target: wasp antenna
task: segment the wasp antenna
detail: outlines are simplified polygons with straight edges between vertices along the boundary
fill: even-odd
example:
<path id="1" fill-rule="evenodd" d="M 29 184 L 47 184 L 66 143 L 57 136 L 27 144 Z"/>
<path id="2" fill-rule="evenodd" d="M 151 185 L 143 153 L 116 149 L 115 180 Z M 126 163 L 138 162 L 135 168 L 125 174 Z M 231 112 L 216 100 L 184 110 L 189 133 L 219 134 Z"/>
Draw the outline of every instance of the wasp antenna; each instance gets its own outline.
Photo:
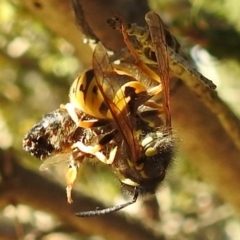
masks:
<path id="1" fill-rule="evenodd" d="M 130 201 L 126 203 L 111 207 L 104 209 L 99 210 L 87 211 L 76 213 L 74 214 L 78 217 L 91 217 L 103 215 L 110 213 L 112 213 L 120 210 L 136 202 L 138 197 L 139 193 L 137 189 L 138 188 L 135 188 L 134 193 L 133 199 Z"/>

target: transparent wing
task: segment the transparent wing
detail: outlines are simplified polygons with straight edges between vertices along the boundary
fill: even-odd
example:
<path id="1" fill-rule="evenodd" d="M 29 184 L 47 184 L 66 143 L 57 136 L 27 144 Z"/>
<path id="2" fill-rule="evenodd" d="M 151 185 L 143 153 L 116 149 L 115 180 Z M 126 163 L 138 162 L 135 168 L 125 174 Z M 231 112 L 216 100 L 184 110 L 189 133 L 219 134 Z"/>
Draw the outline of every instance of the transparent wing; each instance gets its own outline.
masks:
<path id="1" fill-rule="evenodd" d="M 48 169 L 49 168 L 61 163 L 68 162 L 72 159 L 71 158 L 72 153 L 70 152 L 66 153 L 57 154 L 49 158 L 48 158 L 45 160 L 43 162 L 40 166 L 39 169 L 40 171 L 44 171 Z"/>
<path id="2" fill-rule="evenodd" d="M 159 74 L 162 85 L 163 102 L 165 114 L 166 116 L 166 126 L 170 128 L 171 127 L 171 123 L 170 104 L 169 95 L 170 97 L 169 90 L 169 64 L 168 51 L 167 44 L 165 36 L 165 32 L 163 23 L 161 19 L 155 12 L 151 11 L 146 14 L 145 18 L 147 23 L 148 24 L 151 37 L 153 46 L 155 50 L 156 58 L 157 58 Z"/>
<path id="3" fill-rule="evenodd" d="M 93 67 L 95 72 L 95 76 L 98 84 L 99 89 L 101 92 L 108 106 L 110 114 L 111 114 L 118 128 L 121 132 L 125 141 L 127 144 L 131 153 L 132 160 L 135 161 L 140 158 L 141 153 L 139 144 L 135 137 L 134 131 L 136 130 L 134 118 L 133 120 L 128 104 L 126 100 L 126 92 L 122 92 L 121 84 L 119 78 L 117 79 L 112 66 L 110 62 L 108 57 L 107 52 L 103 45 L 99 42 L 96 47 L 93 56 Z M 109 98 L 109 92 L 107 94 L 104 88 L 106 84 L 109 88 L 109 91 L 112 91 L 114 95 L 114 99 Z"/>

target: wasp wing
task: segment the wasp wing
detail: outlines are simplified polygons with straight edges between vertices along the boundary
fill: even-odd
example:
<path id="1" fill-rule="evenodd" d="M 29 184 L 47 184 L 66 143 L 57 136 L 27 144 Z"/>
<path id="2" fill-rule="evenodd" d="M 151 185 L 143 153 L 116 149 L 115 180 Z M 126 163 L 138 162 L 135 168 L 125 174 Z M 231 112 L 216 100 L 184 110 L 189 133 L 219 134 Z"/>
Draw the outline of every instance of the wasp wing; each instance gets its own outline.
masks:
<path id="1" fill-rule="evenodd" d="M 93 66 L 98 87 L 103 96 L 106 103 L 108 105 L 109 111 L 119 130 L 122 134 L 131 154 L 132 159 L 131 160 L 135 161 L 140 158 L 141 153 L 139 144 L 135 136 L 135 130 L 136 128 L 135 123 L 135 119 L 132 115 L 127 102 L 125 98 L 125 93 L 117 94 L 116 91 L 121 91 L 121 84 L 118 79 L 116 79 L 117 75 L 114 71 L 113 67 L 109 60 L 107 52 L 104 46 L 99 42 L 97 45 L 93 54 Z M 109 86 L 108 92 L 106 92 L 105 85 Z M 113 94 L 115 99 L 113 100 Z"/>
<path id="2" fill-rule="evenodd" d="M 157 59 L 158 65 L 159 74 L 162 85 L 163 95 L 163 101 L 166 118 L 166 126 L 170 128 L 171 128 L 171 122 L 170 105 L 169 94 L 170 96 L 169 89 L 169 60 L 167 42 L 166 42 L 164 25 L 161 19 L 155 12 L 151 11 L 146 14 L 145 19 L 149 27 L 149 29 L 152 41 L 153 46 L 155 50 L 155 54 Z"/>

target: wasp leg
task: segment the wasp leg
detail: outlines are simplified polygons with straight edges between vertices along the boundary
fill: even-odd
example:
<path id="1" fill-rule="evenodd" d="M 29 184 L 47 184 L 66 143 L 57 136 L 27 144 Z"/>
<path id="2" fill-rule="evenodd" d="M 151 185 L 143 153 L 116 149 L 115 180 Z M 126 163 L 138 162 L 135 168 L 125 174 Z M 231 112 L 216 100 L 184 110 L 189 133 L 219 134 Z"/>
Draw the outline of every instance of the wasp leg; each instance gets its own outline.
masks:
<path id="1" fill-rule="evenodd" d="M 148 101 L 144 103 L 144 105 L 151 108 L 156 109 L 160 111 L 163 111 L 163 107 L 162 104 L 159 104 L 153 101 Z"/>
<path id="2" fill-rule="evenodd" d="M 130 205 L 135 203 L 137 200 L 139 195 L 139 191 L 138 191 L 137 187 L 135 187 L 133 199 L 126 203 L 115 206 L 112 207 L 99 210 L 88 211 L 76 213 L 75 215 L 78 217 L 89 217 L 98 216 L 106 214 L 115 212 L 120 210 Z"/>
<path id="3" fill-rule="evenodd" d="M 141 61 L 140 58 L 139 54 L 137 52 L 131 43 L 129 39 L 126 27 L 123 20 L 119 18 L 119 19 L 121 26 L 121 30 L 124 40 L 125 43 L 130 52 L 135 59 L 136 64 L 137 63 Z"/>
<path id="4" fill-rule="evenodd" d="M 66 109 L 71 118 L 75 123 L 78 127 L 86 128 L 97 127 L 102 126 L 108 123 L 109 123 L 109 121 L 105 119 L 95 119 L 85 120 L 79 119 L 79 117 L 74 106 L 70 103 L 68 103 L 64 105 L 60 105 L 60 108 L 65 109 Z"/>
<path id="5" fill-rule="evenodd" d="M 119 21 L 121 27 L 120 28 L 121 31 L 124 39 L 124 41 L 127 47 L 132 55 L 135 59 L 135 64 L 145 73 L 150 77 L 156 81 L 160 83 L 161 83 L 161 80 L 159 76 L 149 67 L 142 61 L 140 56 L 136 49 L 135 49 L 133 45 L 129 39 L 128 29 L 127 28 L 124 22 L 121 18 L 119 18 L 119 17 L 114 20 Z M 160 89 L 159 92 L 161 91 Z"/>
<path id="6" fill-rule="evenodd" d="M 114 64 L 114 71 L 118 73 L 120 75 L 127 75 L 132 77 L 141 82 L 150 82 L 153 80 L 159 83 L 159 77 L 154 71 L 150 69 L 146 66 L 146 70 L 144 72 L 142 68 L 145 67 L 142 65 L 142 61 L 138 63 L 142 66 L 139 67 L 138 65 L 131 63 L 126 63 L 126 62 L 118 64 Z"/>
<path id="7" fill-rule="evenodd" d="M 75 110 L 75 107 L 70 103 L 68 103 L 64 105 L 59 106 L 62 108 L 66 109 L 71 118 L 76 124 L 78 127 L 79 125 L 79 118 Z"/>
<path id="8" fill-rule="evenodd" d="M 93 155 L 99 159 L 102 162 L 106 164 L 111 165 L 113 162 L 115 158 L 117 150 L 117 146 L 112 149 L 109 155 L 109 158 L 108 158 L 101 152 L 99 151 L 102 149 L 102 145 L 98 144 L 94 146 L 88 146 L 84 144 L 81 142 L 76 142 L 74 145 L 74 147 L 76 147 L 81 151 L 87 154 L 89 154 Z"/>

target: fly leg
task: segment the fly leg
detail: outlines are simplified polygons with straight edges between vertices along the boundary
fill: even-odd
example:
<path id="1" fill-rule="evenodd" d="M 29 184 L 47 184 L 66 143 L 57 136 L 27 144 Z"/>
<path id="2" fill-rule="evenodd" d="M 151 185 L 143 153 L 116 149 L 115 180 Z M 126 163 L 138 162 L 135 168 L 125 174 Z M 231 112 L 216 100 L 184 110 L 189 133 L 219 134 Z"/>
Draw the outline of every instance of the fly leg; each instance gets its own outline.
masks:
<path id="1" fill-rule="evenodd" d="M 73 201 L 71 196 L 71 192 L 73 187 L 73 185 L 77 177 L 77 174 L 79 166 L 79 162 L 74 160 L 72 156 L 71 159 L 69 163 L 68 170 L 67 170 L 65 178 L 66 178 L 66 183 L 67 187 L 66 188 L 67 200 L 70 205 Z"/>

